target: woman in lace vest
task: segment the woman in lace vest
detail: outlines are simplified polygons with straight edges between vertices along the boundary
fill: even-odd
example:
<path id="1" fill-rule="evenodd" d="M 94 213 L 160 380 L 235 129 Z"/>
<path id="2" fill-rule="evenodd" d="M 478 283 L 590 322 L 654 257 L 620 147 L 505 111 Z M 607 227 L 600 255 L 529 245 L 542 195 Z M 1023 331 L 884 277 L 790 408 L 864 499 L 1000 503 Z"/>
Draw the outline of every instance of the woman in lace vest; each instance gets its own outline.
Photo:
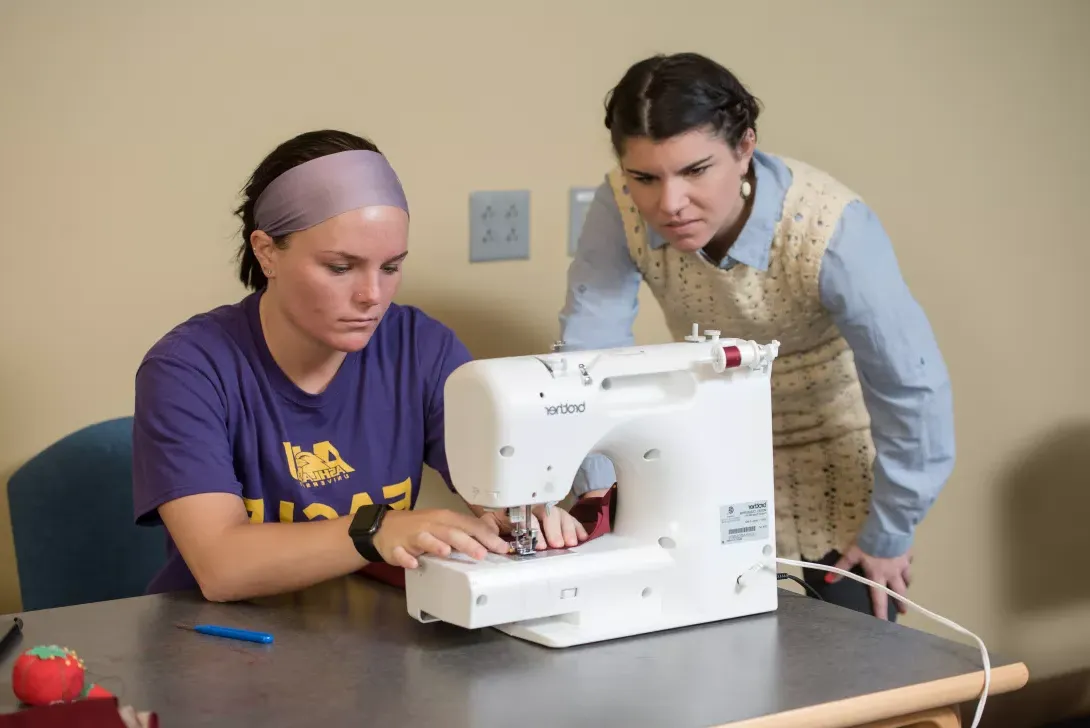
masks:
<path id="1" fill-rule="evenodd" d="M 605 122 L 618 160 L 594 195 L 569 272 L 566 301 L 560 316 L 562 340 L 575 349 L 631 345 L 640 284 L 648 284 L 675 339 L 682 340 L 694 322 L 728 337 L 781 342 L 772 380 L 777 544 L 778 555 L 849 569 L 904 595 L 910 580 L 911 548 L 917 527 L 938 496 L 954 465 L 954 440 L 951 389 L 945 365 L 927 318 L 902 278 L 891 242 L 875 214 L 853 190 L 809 164 L 756 149 L 758 102 L 729 70 L 701 55 L 688 53 L 648 58 L 633 65 L 607 97 Z M 805 579 L 825 600 L 892 620 L 903 606 L 876 589 L 817 570 L 806 570 Z M 573 487 L 578 496 L 603 494 L 615 483 L 612 463 L 596 454 L 586 460 Z"/>

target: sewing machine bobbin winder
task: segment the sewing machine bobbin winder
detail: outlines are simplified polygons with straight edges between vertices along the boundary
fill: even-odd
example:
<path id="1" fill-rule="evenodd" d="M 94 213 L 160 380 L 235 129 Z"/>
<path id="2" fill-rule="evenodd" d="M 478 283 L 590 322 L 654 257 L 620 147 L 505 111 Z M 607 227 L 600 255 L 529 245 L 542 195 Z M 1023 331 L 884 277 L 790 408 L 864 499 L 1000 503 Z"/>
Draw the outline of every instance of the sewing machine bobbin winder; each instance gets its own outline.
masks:
<path id="1" fill-rule="evenodd" d="M 422 622 L 442 621 L 468 628 L 493 627 L 516 637 L 552 647 L 563 647 L 767 612 L 777 608 L 771 397 L 771 369 L 780 344 L 725 338 L 695 326 L 685 342 L 571 352 L 557 345 L 551 353 L 470 361 L 452 372 L 445 385 L 446 452 L 454 487 L 468 503 L 491 509 L 507 509 L 515 526 L 512 553 L 476 560 L 456 552 L 449 557 L 423 556 L 417 569 L 405 570 L 408 614 Z M 592 452 L 608 456 L 615 466 L 619 497 L 612 532 L 573 548 L 535 551 L 536 534 L 529 530 L 531 506 L 556 503 L 566 497 L 581 464 Z"/>

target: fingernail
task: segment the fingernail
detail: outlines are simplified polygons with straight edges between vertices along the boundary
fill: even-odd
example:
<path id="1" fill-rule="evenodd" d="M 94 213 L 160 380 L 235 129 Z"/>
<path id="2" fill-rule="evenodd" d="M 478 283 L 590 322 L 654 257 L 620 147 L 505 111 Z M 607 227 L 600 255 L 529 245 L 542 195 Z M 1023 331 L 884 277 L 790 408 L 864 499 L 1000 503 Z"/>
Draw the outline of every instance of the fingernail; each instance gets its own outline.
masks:
<path id="1" fill-rule="evenodd" d="M 827 573 L 825 577 L 825 581 L 827 584 L 831 584 L 835 580 L 836 576 L 835 574 L 831 573 Z"/>

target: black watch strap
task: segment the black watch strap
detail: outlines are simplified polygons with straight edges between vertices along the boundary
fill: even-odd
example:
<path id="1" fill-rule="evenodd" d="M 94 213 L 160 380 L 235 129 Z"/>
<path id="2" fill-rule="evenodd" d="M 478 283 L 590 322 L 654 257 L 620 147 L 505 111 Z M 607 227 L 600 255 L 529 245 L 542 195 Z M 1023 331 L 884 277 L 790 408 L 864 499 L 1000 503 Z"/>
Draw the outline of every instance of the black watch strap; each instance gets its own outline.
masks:
<path id="1" fill-rule="evenodd" d="M 388 504 L 367 505 L 358 509 L 349 530 L 349 534 L 358 553 L 370 563 L 385 563 L 384 559 L 374 545 L 374 538 L 380 528 L 386 514 L 391 508 Z"/>

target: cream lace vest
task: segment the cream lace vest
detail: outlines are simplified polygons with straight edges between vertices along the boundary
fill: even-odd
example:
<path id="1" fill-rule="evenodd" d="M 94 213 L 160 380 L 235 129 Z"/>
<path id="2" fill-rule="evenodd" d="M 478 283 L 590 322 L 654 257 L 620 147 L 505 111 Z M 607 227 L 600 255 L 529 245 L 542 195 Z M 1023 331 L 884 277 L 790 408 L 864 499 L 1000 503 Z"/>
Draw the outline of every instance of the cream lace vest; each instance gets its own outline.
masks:
<path id="1" fill-rule="evenodd" d="M 781 557 L 819 559 L 832 549 L 844 551 L 861 528 L 867 512 L 872 484 L 873 443 L 852 352 L 819 300 L 819 275 L 823 254 L 843 208 L 858 196 L 827 174 L 796 160 L 782 159 L 794 175 L 772 241 L 768 268 L 765 272 L 740 264 L 723 271 L 696 253 L 680 253 L 667 244 L 653 250 L 649 245 L 646 226 L 630 197 L 622 171 L 614 169 L 608 177 L 624 223 L 629 252 L 662 309 L 672 336 L 678 341 L 691 332 L 692 324 L 721 331 L 722 335 L 766 342 L 775 338 L 781 343 L 772 378 L 773 439 L 775 451 L 777 551 Z"/>

